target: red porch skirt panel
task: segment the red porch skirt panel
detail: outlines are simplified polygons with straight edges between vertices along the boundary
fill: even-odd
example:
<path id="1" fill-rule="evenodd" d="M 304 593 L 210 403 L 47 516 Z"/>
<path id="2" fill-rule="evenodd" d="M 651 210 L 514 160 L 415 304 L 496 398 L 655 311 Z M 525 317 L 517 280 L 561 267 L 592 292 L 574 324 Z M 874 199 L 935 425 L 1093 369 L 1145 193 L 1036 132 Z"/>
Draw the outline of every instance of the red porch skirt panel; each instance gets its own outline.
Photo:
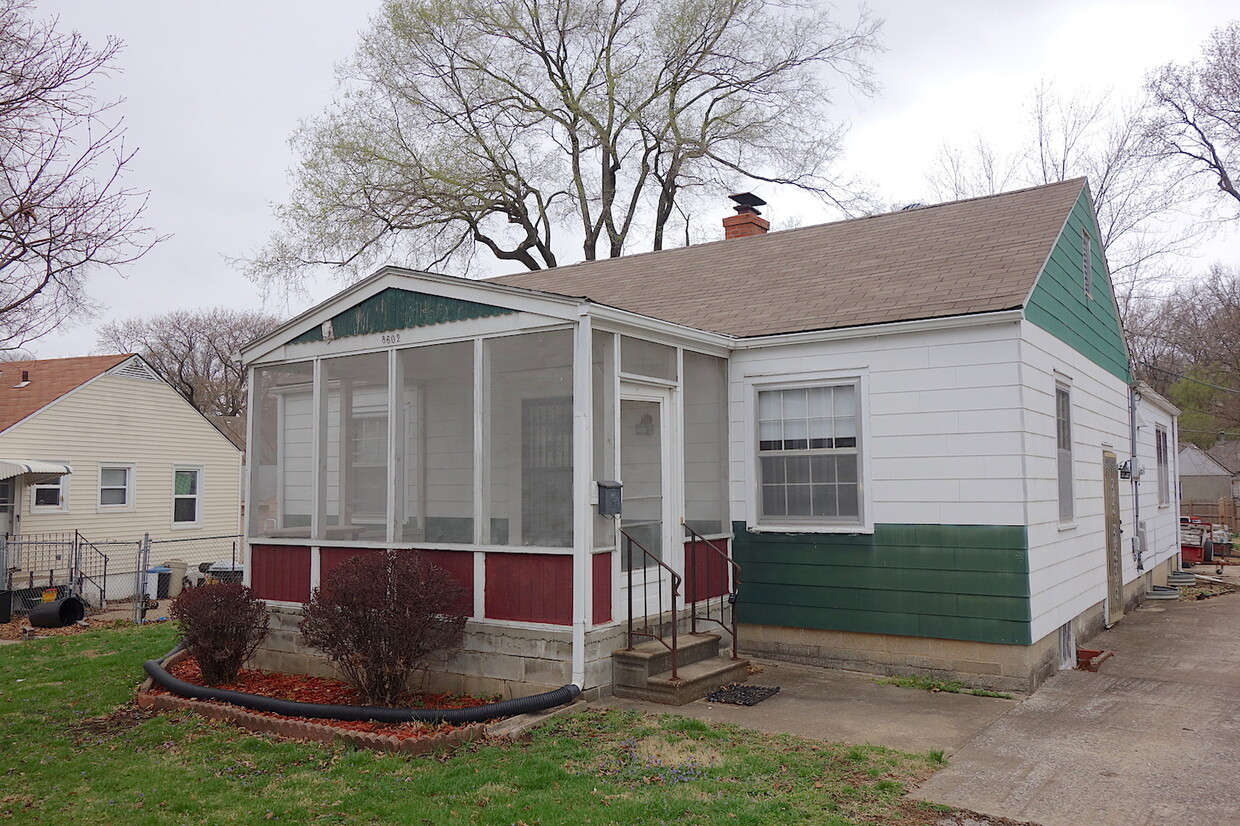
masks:
<path id="1" fill-rule="evenodd" d="M 492 619 L 571 625 L 573 596 L 572 567 L 573 561 L 570 555 L 503 552 L 487 552 L 485 559 L 486 583 L 484 602 L 486 617 Z"/>
<path id="2" fill-rule="evenodd" d="M 268 600 L 304 603 L 310 598 L 310 585 L 311 552 L 309 547 L 276 545 L 252 545 L 250 561 L 251 567 L 250 577 L 252 590 L 257 597 Z"/>
<path id="3" fill-rule="evenodd" d="M 686 576 L 686 598 L 689 603 L 709 598 L 723 596 L 729 592 L 730 566 L 726 560 L 703 542 L 685 542 L 686 575 L 692 567 L 692 576 Z M 729 553 L 728 539 L 716 539 L 710 541 L 724 553 Z"/>
<path id="4" fill-rule="evenodd" d="M 457 609 L 467 616 L 473 616 L 474 582 L 473 553 L 468 551 L 423 550 L 413 551 L 402 550 L 397 552 L 421 553 L 433 564 L 446 570 L 465 590 Z M 320 583 L 327 582 L 330 578 L 332 571 L 349 558 L 370 553 L 379 553 L 380 549 L 366 548 L 321 548 L 320 553 Z"/>
<path id="5" fill-rule="evenodd" d="M 612 552 L 595 553 L 592 557 L 592 622 L 597 625 L 609 623 L 612 618 Z"/>

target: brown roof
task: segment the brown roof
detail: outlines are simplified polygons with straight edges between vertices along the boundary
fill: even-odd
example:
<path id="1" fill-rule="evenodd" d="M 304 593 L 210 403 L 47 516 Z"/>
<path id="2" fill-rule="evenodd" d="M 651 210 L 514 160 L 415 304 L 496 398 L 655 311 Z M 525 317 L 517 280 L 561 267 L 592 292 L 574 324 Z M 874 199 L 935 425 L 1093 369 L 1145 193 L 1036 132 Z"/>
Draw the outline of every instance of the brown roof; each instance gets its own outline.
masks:
<path id="1" fill-rule="evenodd" d="M 496 278 L 494 282 L 577 297 L 699 329 L 741 337 L 858 326 L 1015 309 L 1024 304 L 1086 181 L 1076 179 L 1031 189 L 821 225 Z"/>
<path id="2" fill-rule="evenodd" d="M 24 361 L 0 362 L 0 430 L 4 430 L 90 380 L 130 358 L 133 354 L 110 355 Z M 23 370 L 29 374 L 29 383 L 21 387 Z"/>

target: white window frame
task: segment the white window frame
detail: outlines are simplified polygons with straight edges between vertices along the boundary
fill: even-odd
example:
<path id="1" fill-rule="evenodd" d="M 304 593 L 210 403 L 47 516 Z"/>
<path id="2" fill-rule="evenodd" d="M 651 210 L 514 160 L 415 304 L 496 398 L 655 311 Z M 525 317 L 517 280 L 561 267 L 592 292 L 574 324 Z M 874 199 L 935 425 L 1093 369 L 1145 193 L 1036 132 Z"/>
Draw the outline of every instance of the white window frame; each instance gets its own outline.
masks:
<path id="1" fill-rule="evenodd" d="M 43 483 L 30 484 L 30 513 L 55 513 L 66 512 L 70 509 L 68 504 L 69 484 L 69 474 L 59 477 L 57 484 Z M 55 488 L 59 489 L 59 505 L 37 505 L 37 490 Z M 46 460 L 56 463 L 71 467 L 68 462 L 61 460 Z"/>
<path id="2" fill-rule="evenodd" d="M 127 462 L 100 462 L 98 468 L 96 506 L 98 512 L 123 511 L 132 511 L 135 507 L 135 464 Z M 126 474 L 125 495 L 125 502 L 120 504 L 103 504 L 102 495 L 105 489 L 103 482 L 103 475 L 106 470 L 124 470 Z M 106 489 L 110 490 L 117 489 L 117 486 L 108 485 Z"/>
<path id="3" fill-rule="evenodd" d="M 1076 514 L 1075 491 L 1075 456 L 1072 426 L 1072 395 L 1070 382 L 1060 379 L 1055 384 L 1053 413 L 1056 471 L 1056 479 L 1058 518 L 1061 527 L 1070 527 L 1075 525 Z M 1061 411 L 1060 403 L 1061 395 L 1065 400 L 1065 409 Z"/>
<path id="4" fill-rule="evenodd" d="M 203 512 L 204 467 L 200 465 L 182 464 L 173 465 L 171 480 L 171 518 L 170 527 L 174 530 L 192 529 L 201 527 L 203 520 Z M 177 495 L 176 490 L 176 477 L 179 472 L 193 472 L 197 474 L 197 480 L 196 493 L 192 495 Z M 195 521 L 177 521 L 176 516 L 176 503 L 178 499 L 194 498 L 195 504 Z"/>
<path id="5" fill-rule="evenodd" d="M 744 431 L 748 443 L 746 448 L 748 484 L 747 489 L 747 528 L 754 532 L 845 534 L 869 534 L 874 532 L 873 509 L 869 482 L 872 478 L 868 421 L 868 371 L 852 370 L 789 374 L 775 379 L 770 376 L 746 377 L 746 418 Z M 847 386 L 854 386 L 856 403 L 858 497 L 859 517 L 853 521 L 765 518 L 761 515 L 761 488 L 758 398 L 760 392 L 828 386 Z"/>
<path id="6" fill-rule="evenodd" d="M 1157 479 L 1157 486 L 1158 506 L 1163 507 L 1169 506 L 1171 501 L 1168 430 L 1161 425 L 1156 425 L 1154 430 L 1155 436 L 1155 448 Z"/>

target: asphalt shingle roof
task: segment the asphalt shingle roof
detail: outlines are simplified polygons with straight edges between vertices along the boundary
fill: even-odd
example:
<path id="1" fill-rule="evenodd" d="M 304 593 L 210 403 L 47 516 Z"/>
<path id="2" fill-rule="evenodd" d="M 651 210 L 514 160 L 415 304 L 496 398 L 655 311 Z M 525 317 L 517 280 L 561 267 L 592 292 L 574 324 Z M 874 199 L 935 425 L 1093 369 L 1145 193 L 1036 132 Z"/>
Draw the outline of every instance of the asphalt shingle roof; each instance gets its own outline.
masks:
<path id="1" fill-rule="evenodd" d="M 687 326 L 738 337 L 841 328 L 1022 308 L 1086 181 L 1075 179 L 1019 191 L 767 234 L 495 278 L 493 282 L 576 297 Z"/>
<path id="2" fill-rule="evenodd" d="M 74 389 L 130 358 L 133 354 L 110 355 L 38 360 L 0 362 L 0 431 L 5 430 Z M 21 387 L 23 370 L 29 374 L 29 383 Z"/>

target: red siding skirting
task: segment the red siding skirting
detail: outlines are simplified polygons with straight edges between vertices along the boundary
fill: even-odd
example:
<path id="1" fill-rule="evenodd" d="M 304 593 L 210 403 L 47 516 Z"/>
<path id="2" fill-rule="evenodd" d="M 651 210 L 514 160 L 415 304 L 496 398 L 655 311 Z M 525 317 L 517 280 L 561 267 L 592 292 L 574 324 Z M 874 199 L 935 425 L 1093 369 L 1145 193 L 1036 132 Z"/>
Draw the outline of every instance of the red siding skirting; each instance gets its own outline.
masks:
<path id="1" fill-rule="evenodd" d="M 572 556 L 566 555 L 491 552 L 486 554 L 485 565 L 486 574 L 485 613 L 487 618 L 495 619 L 570 625 L 572 616 Z"/>
<path id="2" fill-rule="evenodd" d="M 696 576 L 687 578 L 686 589 L 687 601 L 691 603 L 700 600 L 729 594 L 730 567 L 726 560 L 704 543 L 696 543 L 698 547 L 694 548 L 694 542 L 685 542 L 686 569 L 691 565 Z M 724 553 L 729 551 L 727 539 L 716 539 L 710 541 Z"/>
<path id="3" fill-rule="evenodd" d="M 473 616 L 474 581 L 473 552 L 464 551 L 422 550 L 417 552 L 421 553 L 432 563 L 444 569 L 459 583 L 464 587 L 465 592 L 458 607 L 466 616 Z M 367 553 L 378 553 L 378 549 L 338 548 L 321 548 L 320 553 L 320 582 L 327 582 L 333 570 L 347 559 Z"/>
<path id="4" fill-rule="evenodd" d="M 599 553 L 592 556 L 592 622 L 597 625 L 609 622 L 612 618 L 612 553 Z"/>
<path id="5" fill-rule="evenodd" d="M 261 599 L 304 603 L 309 599 L 311 558 L 309 547 L 266 545 L 251 545 L 251 590 Z"/>

